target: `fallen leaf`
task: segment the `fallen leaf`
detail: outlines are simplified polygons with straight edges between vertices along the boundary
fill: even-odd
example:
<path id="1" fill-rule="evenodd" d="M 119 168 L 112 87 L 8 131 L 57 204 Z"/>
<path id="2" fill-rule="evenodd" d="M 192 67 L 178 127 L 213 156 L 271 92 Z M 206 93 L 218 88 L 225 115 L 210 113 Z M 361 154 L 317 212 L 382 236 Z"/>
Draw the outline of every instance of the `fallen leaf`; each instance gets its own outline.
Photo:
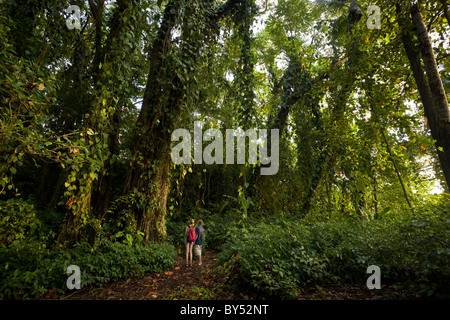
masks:
<path id="1" fill-rule="evenodd" d="M 47 291 L 47 292 L 44 297 L 48 299 L 52 298 L 56 296 L 56 291 L 57 293 L 58 288 L 55 287 L 51 289 Z"/>

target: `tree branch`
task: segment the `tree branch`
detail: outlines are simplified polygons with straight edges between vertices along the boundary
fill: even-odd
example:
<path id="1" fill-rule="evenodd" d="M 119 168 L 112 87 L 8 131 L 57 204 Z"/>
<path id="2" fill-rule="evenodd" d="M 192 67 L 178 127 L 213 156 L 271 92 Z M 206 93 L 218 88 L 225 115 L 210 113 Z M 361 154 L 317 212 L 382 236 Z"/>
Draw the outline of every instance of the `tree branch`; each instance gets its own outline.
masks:
<path id="1" fill-rule="evenodd" d="M 219 7 L 216 12 L 210 15 L 207 19 L 207 24 L 208 24 L 212 27 L 221 19 L 229 15 L 235 10 L 237 6 L 240 2 L 239 0 L 228 0 L 228 1 L 219 6 Z"/>

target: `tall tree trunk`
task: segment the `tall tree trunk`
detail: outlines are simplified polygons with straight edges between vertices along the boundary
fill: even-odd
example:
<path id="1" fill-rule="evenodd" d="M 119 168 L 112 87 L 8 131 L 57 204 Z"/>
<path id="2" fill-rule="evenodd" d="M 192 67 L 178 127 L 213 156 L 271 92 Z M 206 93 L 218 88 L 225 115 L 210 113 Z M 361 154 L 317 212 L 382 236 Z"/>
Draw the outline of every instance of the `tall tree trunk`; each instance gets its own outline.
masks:
<path id="1" fill-rule="evenodd" d="M 316 159 L 316 164 L 312 172 L 309 185 L 302 203 L 302 211 L 305 215 L 309 211 L 317 188 L 321 180 L 323 170 L 328 160 L 329 151 L 326 145 L 329 144 L 329 138 L 326 138 L 324 145 Z M 353 28 L 356 23 L 358 23 L 362 16 L 360 9 L 356 2 L 352 1 L 351 6 L 349 7 L 347 19 L 348 23 L 347 32 L 349 33 L 351 40 L 351 48 L 349 54 L 348 65 L 351 69 L 357 66 L 361 53 L 358 48 L 358 45 L 352 33 Z M 344 114 L 345 110 L 345 106 L 352 91 L 354 83 L 356 80 L 356 75 L 354 70 L 353 75 L 340 89 L 335 100 L 335 105 L 332 112 L 333 121 L 339 124 L 339 120 Z"/>
<path id="2" fill-rule="evenodd" d="M 165 222 L 166 207 L 169 190 L 169 178 L 171 134 L 178 119 L 181 110 L 180 106 L 186 94 L 186 84 L 168 65 L 174 61 L 169 61 L 172 46 L 171 33 L 181 12 L 182 1 L 170 0 L 166 6 L 161 24 L 149 55 L 150 67 L 141 110 L 136 123 L 134 135 L 134 149 L 132 150 L 133 158 L 127 171 L 123 194 L 131 193 L 137 196 L 140 203 L 136 208 L 136 216 L 139 231 L 144 232 L 144 240 L 159 241 L 165 239 L 166 235 Z M 228 0 L 206 19 L 205 28 L 213 28 L 218 20 L 232 11 L 238 2 L 237 0 Z M 183 52 L 183 59 L 194 58 L 200 49 L 197 42 Z M 189 41 L 189 36 L 182 41 Z"/>
<path id="3" fill-rule="evenodd" d="M 171 48 L 171 42 L 170 35 L 179 13 L 178 1 L 172 0 L 165 7 L 162 23 L 150 53 L 150 69 L 147 80 L 142 107 L 135 126 L 133 158 L 127 171 L 123 194 L 131 193 L 140 195 L 140 204 L 136 209 L 136 214 L 138 230 L 144 233 L 144 239 L 156 241 L 163 240 L 166 234 L 164 219 L 168 192 L 168 174 L 170 163 L 170 135 L 171 123 L 165 109 L 170 110 L 175 114 L 179 112 L 179 101 L 183 92 L 173 92 L 168 102 L 163 101 L 163 94 L 167 94 L 164 85 L 177 76 L 165 74 L 165 64 Z M 178 78 L 171 90 L 180 90 Z"/>
<path id="4" fill-rule="evenodd" d="M 99 0 L 96 5 L 93 0 L 89 0 L 91 11 L 94 17 L 96 34 L 95 37 L 95 50 L 93 64 L 93 81 L 95 92 L 101 94 L 101 90 L 102 81 L 108 84 L 107 76 L 100 68 L 100 64 L 104 64 L 107 56 L 110 61 L 120 58 L 112 52 L 111 47 L 114 40 L 119 38 L 119 35 L 126 26 L 121 23 L 121 18 L 126 10 L 131 6 L 130 0 L 119 0 L 117 3 L 117 8 L 112 17 L 110 23 L 110 30 L 103 46 L 101 40 L 102 36 L 101 23 L 103 15 L 104 0 Z M 104 162 L 103 170 L 99 174 L 97 186 L 92 198 L 92 205 L 94 213 L 97 217 L 103 218 L 110 204 L 111 195 L 111 191 L 113 180 L 111 173 L 111 165 L 112 157 L 118 153 L 119 141 L 119 134 L 121 111 L 116 109 L 113 115 L 109 115 L 110 127 L 106 129 L 108 133 L 107 143 L 108 147 L 109 155 Z"/>
<path id="5" fill-rule="evenodd" d="M 415 25 L 419 26 L 416 32 L 421 43 L 420 50 L 414 42 L 410 33 L 412 26 L 411 20 L 402 16 L 402 10 L 400 5 L 397 5 L 397 19 L 399 24 L 402 29 L 402 41 L 421 99 L 428 122 L 432 138 L 436 141 L 435 144 L 440 163 L 448 186 L 450 185 L 450 126 L 448 118 L 448 106 L 445 93 L 440 76 L 437 69 L 432 48 L 422 19 L 417 7 L 411 7 L 411 12 L 414 17 Z M 427 75 L 422 67 L 421 58 L 421 53 L 426 56 L 426 62 L 424 57 L 424 65 L 426 64 Z M 433 89 L 430 80 L 430 75 L 432 79 Z"/>
<path id="6" fill-rule="evenodd" d="M 101 167 L 84 167 L 78 173 L 77 181 L 79 182 L 78 189 L 78 193 L 68 201 L 66 218 L 58 236 L 58 242 L 72 244 L 80 241 L 82 232 L 88 219 L 92 217 L 92 206 L 102 214 L 106 211 L 106 207 L 109 203 L 109 199 L 111 184 L 111 177 L 101 175 Z M 98 110 L 98 96 L 101 96 L 101 81 L 105 78 L 103 70 L 99 66 L 104 61 L 106 54 L 110 54 L 113 40 L 118 38 L 123 27 L 121 20 L 124 13 L 131 4 L 129 0 L 118 0 L 116 8 L 110 21 L 110 31 L 103 49 L 101 45 L 101 25 L 104 0 L 99 0 L 97 5 L 91 0 L 90 5 L 94 18 L 96 34 L 95 39 L 95 50 L 93 62 L 93 75 L 94 93 L 91 98 L 91 110 L 94 115 Z M 117 146 L 117 142 L 118 118 L 115 118 L 117 122 L 111 121 L 113 128 L 108 136 L 108 147 L 110 152 L 114 152 Z M 97 233 L 96 228 L 100 226 L 96 223 L 95 225 L 90 225 L 87 229 L 88 236 L 91 243 L 95 241 Z M 93 195 L 93 181 L 90 176 L 91 173 L 97 174 L 98 171 L 100 174 L 98 186 L 98 192 Z M 84 131 L 91 129 L 98 131 L 96 120 L 94 116 L 94 120 L 86 120 Z M 103 164 L 103 169 L 108 173 L 110 166 L 110 155 Z M 88 134 L 85 139 L 92 139 Z M 75 203 L 72 209 L 70 203 Z M 85 178 L 86 172 L 90 177 Z M 117 113 L 114 117 L 118 117 Z"/>
<path id="7" fill-rule="evenodd" d="M 236 76 L 236 85 L 237 87 L 235 99 L 238 105 L 236 109 L 238 116 L 234 123 L 245 130 L 252 128 L 255 123 L 254 101 L 255 95 L 253 87 L 254 87 L 254 64 L 252 56 L 252 45 L 253 41 L 252 30 L 252 26 L 254 19 L 254 15 L 253 11 L 254 5 L 254 0 L 244 0 L 243 6 L 245 11 L 244 16 L 237 31 L 241 36 L 242 43 L 240 59 L 238 64 L 239 66 Z M 241 169 L 243 177 L 243 181 L 242 185 L 245 198 L 254 196 L 255 191 L 256 171 L 253 166 L 246 162 Z"/>
<path id="8" fill-rule="evenodd" d="M 437 119 L 436 120 L 439 125 L 440 120 L 448 122 L 450 118 L 450 113 L 447 98 L 439 72 L 432 46 L 425 24 L 417 4 L 411 5 L 411 11 L 412 21 L 415 27 L 415 32 L 419 42 L 419 47 L 420 49 L 432 96 L 435 107 Z"/>
<path id="9" fill-rule="evenodd" d="M 427 77 L 434 107 L 435 119 L 429 124 L 436 126 L 437 137 L 444 151 L 442 157 L 443 162 L 442 167 L 448 188 L 450 188 L 450 113 L 446 93 L 441 79 L 428 32 L 417 4 L 413 4 L 410 9 L 412 21 L 415 27 L 415 32 L 419 42 L 419 46 Z"/>

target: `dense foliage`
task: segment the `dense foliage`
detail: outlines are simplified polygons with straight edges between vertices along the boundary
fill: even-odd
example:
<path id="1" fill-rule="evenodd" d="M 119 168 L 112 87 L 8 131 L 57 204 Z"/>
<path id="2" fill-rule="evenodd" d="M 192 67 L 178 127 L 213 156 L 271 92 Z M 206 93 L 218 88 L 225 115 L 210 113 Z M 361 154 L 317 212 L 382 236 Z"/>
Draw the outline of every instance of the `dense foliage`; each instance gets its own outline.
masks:
<path id="1" fill-rule="evenodd" d="M 448 286 L 450 282 L 450 253 L 448 247 L 450 239 L 448 227 L 450 215 L 447 208 L 439 212 L 423 212 L 416 216 L 398 216 L 376 221 L 342 220 L 331 220 L 324 222 L 297 221 L 289 219 L 268 219 L 251 226 L 232 229 L 229 233 L 237 235 L 231 238 L 222 245 L 220 256 L 222 263 L 233 261 L 238 281 L 258 291 L 261 296 L 297 296 L 299 288 L 315 285 L 340 282 L 351 282 L 364 283 L 368 276 L 366 272 L 368 266 L 375 265 L 380 266 L 383 285 L 400 285 L 401 289 L 418 293 L 423 297 L 448 297 Z"/>
<path id="2" fill-rule="evenodd" d="M 174 265 L 176 252 L 170 244 L 152 244 L 144 246 L 131 246 L 127 243 L 113 242 L 105 240 L 95 246 L 91 246 L 86 243 L 81 244 L 69 251 L 63 249 L 55 250 L 49 250 L 34 242 L 18 242 L 8 248 L 0 248 L 0 257 L 2 262 L 0 292 L 0 298 L 42 298 L 45 293 L 55 288 L 60 295 L 69 291 L 66 285 L 66 281 L 69 276 L 66 272 L 69 265 L 77 265 L 81 271 L 82 287 L 100 286 L 109 282 L 125 278 L 142 275 L 147 272 L 161 272 Z"/>
<path id="3" fill-rule="evenodd" d="M 299 288 L 320 283 L 365 281 L 367 265 L 376 264 L 381 268 L 383 280 L 407 285 L 424 296 L 443 297 L 448 286 L 449 255 L 450 113 L 447 100 L 450 89 L 450 19 L 447 0 L 417 1 L 247 0 L 0 0 L 0 248 L 1 298 L 39 297 L 53 287 L 65 292 L 65 267 L 74 263 L 82 269 L 84 286 L 98 285 L 124 277 L 163 270 L 173 264 L 175 249 L 184 251 L 183 234 L 189 218 L 205 220 L 205 248 L 220 250 L 220 260 L 241 283 L 267 296 L 294 296 Z M 276 175 L 260 175 L 265 163 L 223 164 L 196 163 L 175 165 L 171 159 L 172 133 L 180 127 L 192 132 L 195 120 L 203 123 L 203 129 L 279 129 L 279 169 Z M 73 19 L 69 4 L 80 7 L 80 28 L 68 28 Z"/>

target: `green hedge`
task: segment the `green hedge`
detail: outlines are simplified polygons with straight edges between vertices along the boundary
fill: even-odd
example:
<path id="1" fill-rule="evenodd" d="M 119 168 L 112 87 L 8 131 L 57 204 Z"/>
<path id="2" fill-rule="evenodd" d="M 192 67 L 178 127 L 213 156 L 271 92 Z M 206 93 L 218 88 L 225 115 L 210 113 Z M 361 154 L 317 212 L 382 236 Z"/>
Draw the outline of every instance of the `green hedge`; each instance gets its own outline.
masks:
<path id="1" fill-rule="evenodd" d="M 271 296 L 295 296 L 299 288 L 314 284 L 320 284 L 334 282 L 356 282 L 365 284 L 369 276 L 366 272 L 368 265 L 378 265 L 381 270 L 382 284 L 391 283 L 409 283 L 409 290 L 420 292 L 425 296 L 448 297 L 448 288 L 450 284 L 450 248 L 449 215 L 446 210 L 438 214 L 429 213 L 414 217 L 408 216 L 373 221 L 351 220 L 333 221 L 312 223 L 305 221 L 293 221 L 285 219 L 268 219 L 260 222 L 255 226 L 236 228 L 233 237 L 223 245 L 218 259 L 221 264 L 233 259 L 240 284 L 244 282 L 264 295 Z"/>
<path id="2" fill-rule="evenodd" d="M 8 248 L 0 248 L 0 299 L 9 299 L 19 296 L 26 299 L 42 297 L 49 289 L 58 288 L 59 293 L 67 293 L 66 281 L 69 276 L 66 272 L 68 265 L 76 265 L 80 267 L 82 287 L 98 286 L 108 282 L 131 276 L 141 275 L 147 272 L 162 272 L 175 264 L 176 251 L 172 245 L 151 243 L 147 245 L 132 246 L 122 243 L 103 240 L 94 247 L 84 243 L 69 250 L 52 250 L 46 249 L 37 242 L 18 242 Z"/>

